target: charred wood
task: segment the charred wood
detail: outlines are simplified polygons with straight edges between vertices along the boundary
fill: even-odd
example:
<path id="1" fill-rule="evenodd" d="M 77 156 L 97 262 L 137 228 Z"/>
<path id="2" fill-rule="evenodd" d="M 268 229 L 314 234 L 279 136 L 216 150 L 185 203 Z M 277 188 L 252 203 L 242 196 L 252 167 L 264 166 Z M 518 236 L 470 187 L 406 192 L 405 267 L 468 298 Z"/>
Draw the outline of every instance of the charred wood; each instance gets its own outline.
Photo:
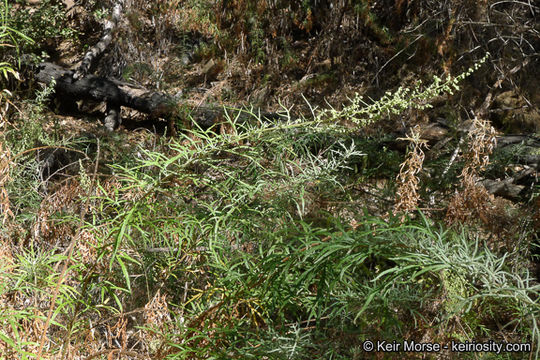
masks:
<path id="1" fill-rule="evenodd" d="M 222 121 L 225 115 L 223 108 L 212 106 L 192 106 L 188 104 L 178 102 L 174 97 L 161 92 L 151 91 L 129 83 L 93 75 L 88 75 L 79 79 L 73 79 L 74 71 L 51 63 L 42 63 L 38 66 L 34 76 L 37 82 L 50 85 L 54 79 L 56 97 L 61 101 L 90 100 L 107 103 L 107 113 L 105 121 L 105 125 L 108 130 L 114 129 L 119 124 L 119 114 L 121 105 L 148 114 L 154 119 L 165 119 L 171 121 L 178 118 L 183 118 L 183 122 L 189 127 L 188 118 L 204 129 Z M 276 113 L 260 112 L 261 117 L 272 120 L 278 119 L 280 115 Z M 242 121 L 250 117 L 246 114 L 242 114 Z"/>
<path id="2" fill-rule="evenodd" d="M 129 84 L 93 75 L 88 75 L 77 80 L 73 78 L 74 73 L 73 71 L 51 63 L 42 63 L 38 67 L 35 77 L 38 82 L 49 85 L 54 80 L 56 94 L 62 96 L 67 96 L 73 99 L 80 100 L 90 100 L 107 102 L 105 103 L 118 106 L 126 106 L 145 113 L 151 114 L 156 117 L 168 118 L 174 113 L 175 107 L 175 99 L 165 93 L 154 92 L 135 87 Z"/>
<path id="3" fill-rule="evenodd" d="M 73 79 L 78 79 L 83 77 L 87 74 L 95 59 L 101 54 L 105 51 L 112 41 L 113 35 L 113 31 L 116 27 L 122 11 L 122 1 L 118 1 L 114 7 L 113 10 L 111 19 L 106 21 L 104 28 L 104 33 L 102 37 L 99 42 L 86 53 L 81 63 L 73 75 Z"/>

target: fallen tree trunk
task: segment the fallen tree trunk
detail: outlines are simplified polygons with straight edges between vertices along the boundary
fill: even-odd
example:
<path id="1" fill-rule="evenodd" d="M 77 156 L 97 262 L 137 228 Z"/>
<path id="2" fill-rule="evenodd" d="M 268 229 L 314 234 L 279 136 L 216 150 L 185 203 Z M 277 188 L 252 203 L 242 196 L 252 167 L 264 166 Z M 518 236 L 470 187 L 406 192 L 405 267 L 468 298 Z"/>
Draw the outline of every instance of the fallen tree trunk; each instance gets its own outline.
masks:
<path id="1" fill-rule="evenodd" d="M 38 82 L 48 85 L 54 80 L 56 94 L 60 101 L 91 100 L 107 103 L 107 116 L 105 120 L 105 125 L 107 129 L 112 131 L 116 125 L 120 107 L 124 106 L 148 114 L 155 119 L 161 118 L 169 121 L 170 131 L 174 132 L 173 122 L 178 118 L 184 122 L 189 118 L 202 128 L 207 128 L 222 121 L 224 114 L 223 108 L 212 106 L 191 106 L 186 103 L 180 103 L 173 97 L 164 93 L 151 91 L 135 85 L 94 75 L 88 75 L 77 80 L 73 79 L 74 71 L 62 67 L 52 63 L 40 63 L 34 76 Z M 260 116 L 267 119 L 276 119 L 280 117 L 278 113 L 259 112 Z M 250 117 L 243 114 L 242 119 Z"/>
<path id="2" fill-rule="evenodd" d="M 149 114 L 157 118 L 169 118 L 175 114 L 176 106 L 176 102 L 174 98 L 164 93 L 149 91 L 130 84 L 93 75 L 88 75 L 77 80 L 73 79 L 74 71 L 62 67 L 51 63 L 43 63 L 39 65 L 35 75 L 36 81 L 49 85 L 54 79 L 56 95 L 67 96 L 67 99 L 79 100 L 83 100 L 87 99 L 106 103 L 112 106 L 125 106 Z"/>

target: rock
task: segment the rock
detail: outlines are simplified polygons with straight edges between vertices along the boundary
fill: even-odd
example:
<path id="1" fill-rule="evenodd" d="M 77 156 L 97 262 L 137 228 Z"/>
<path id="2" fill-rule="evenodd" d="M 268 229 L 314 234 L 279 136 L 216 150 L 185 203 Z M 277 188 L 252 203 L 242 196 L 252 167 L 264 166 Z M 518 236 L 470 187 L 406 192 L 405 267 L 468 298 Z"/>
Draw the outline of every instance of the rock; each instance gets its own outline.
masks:
<path id="1" fill-rule="evenodd" d="M 540 114 L 537 108 L 532 108 L 528 102 L 523 97 L 513 90 L 501 93 L 494 98 L 493 108 L 489 111 L 494 124 L 508 133 L 513 133 L 536 132 L 540 131 Z"/>

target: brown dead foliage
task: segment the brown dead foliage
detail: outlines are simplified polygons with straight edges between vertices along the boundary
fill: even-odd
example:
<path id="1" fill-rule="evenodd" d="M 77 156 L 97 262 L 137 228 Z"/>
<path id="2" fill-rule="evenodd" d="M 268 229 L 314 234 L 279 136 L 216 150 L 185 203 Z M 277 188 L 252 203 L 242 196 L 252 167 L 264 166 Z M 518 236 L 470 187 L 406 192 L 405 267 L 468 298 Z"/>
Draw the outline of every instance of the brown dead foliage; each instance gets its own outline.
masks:
<path id="1" fill-rule="evenodd" d="M 426 157 L 421 147 L 427 147 L 427 141 L 420 138 L 420 130 L 419 126 L 417 126 L 411 130 L 410 136 L 404 139 L 410 141 L 410 146 L 405 161 L 401 164 L 400 171 L 397 178 L 398 186 L 396 199 L 396 203 L 394 207 L 394 211 L 398 212 L 402 211 L 407 213 L 416 210 L 420 197 L 419 192 L 418 194 L 419 184 L 418 173 L 422 170 L 423 162 Z"/>
<path id="2" fill-rule="evenodd" d="M 448 206 L 446 217 L 446 221 L 450 224 L 458 222 L 462 223 L 473 222 L 478 218 L 485 224 L 489 223 L 489 215 L 490 205 L 494 199 L 483 186 L 477 184 L 480 172 L 484 170 L 489 163 L 489 156 L 493 151 L 496 144 L 495 131 L 488 120 L 483 120 L 475 117 L 470 126 L 468 132 L 468 150 L 464 153 L 465 165 L 460 176 L 460 186 L 461 190 L 454 195 Z"/>
<path id="3" fill-rule="evenodd" d="M 171 322 L 171 318 L 167 301 L 166 295 L 161 295 L 160 290 L 158 290 L 152 299 L 144 307 L 143 317 L 145 322 L 144 339 L 149 343 L 162 341 L 160 335 L 172 330 L 166 328 Z"/>
<path id="4" fill-rule="evenodd" d="M 9 148 L 4 148 L 0 141 L 0 212 L 1 216 L 0 223 L 4 226 L 6 226 L 8 220 L 13 218 L 13 214 L 10 207 L 10 203 L 8 193 L 6 189 L 6 186 L 10 180 L 10 174 L 12 162 L 11 157 L 11 153 Z"/>
<path id="5" fill-rule="evenodd" d="M 73 234 L 73 226 L 68 223 L 63 223 L 50 218 L 58 212 L 71 210 L 72 213 L 76 208 L 82 192 L 79 181 L 73 177 L 51 194 L 44 198 L 39 209 L 37 219 L 34 225 L 33 233 L 48 242 L 57 242 L 63 239 L 66 240 Z"/>

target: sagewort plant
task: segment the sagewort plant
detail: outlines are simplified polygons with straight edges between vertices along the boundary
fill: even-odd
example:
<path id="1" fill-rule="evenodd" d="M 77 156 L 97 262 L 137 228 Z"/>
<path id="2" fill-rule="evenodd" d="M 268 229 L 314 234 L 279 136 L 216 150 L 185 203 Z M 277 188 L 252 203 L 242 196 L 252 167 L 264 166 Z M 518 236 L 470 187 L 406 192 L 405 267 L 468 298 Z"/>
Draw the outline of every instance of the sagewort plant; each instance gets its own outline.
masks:
<path id="1" fill-rule="evenodd" d="M 449 235 L 426 220 L 416 227 L 392 219 L 388 222 L 357 213 L 357 227 L 332 208 L 318 209 L 319 198 L 335 198 L 352 209 L 359 209 L 344 189 L 352 182 L 350 164 L 365 155 L 348 133 L 408 107 L 427 106 L 427 94 L 419 88 L 391 94 L 369 106 L 357 101 L 339 110 L 320 111 L 313 119 L 295 118 L 287 111 L 280 121 L 268 122 L 251 112 L 252 121 L 241 122 L 229 117 L 226 131 L 193 129 L 152 149 L 138 148 L 136 158 L 110 166 L 110 174 L 95 178 L 95 186 L 82 186 L 90 177 L 81 169 L 77 182 L 62 188 L 63 195 L 42 203 L 52 219 L 54 208 L 64 208 L 73 218 L 64 217 L 42 229 L 42 235 L 63 233 L 67 240 L 77 238 L 70 268 L 60 275 L 58 265 L 66 261 L 65 253 L 27 251 L 18 261 L 17 272 L 6 275 L 6 287 L 0 295 L 14 310 L 16 304 L 3 294 L 12 291 L 19 302 L 46 306 L 29 305 L 27 312 L 14 311 L 0 318 L 0 347 L 11 358 L 29 358 L 41 341 L 44 359 L 86 359 L 117 356 L 162 359 L 239 358 L 337 358 L 342 348 L 319 346 L 321 337 L 346 348 L 350 358 L 359 358 L 363 354 L 342 339 L 359 339 L 358 328 L 366 329 L 362 336 L 372 335 L 383 327 L 385 336 L 403 337 L 401 329 L 421 320 L 417 309 L 437 296 L 436 279 L 449 279 L 442 271 L 456 271 L 456 263 L 466 255 L 477 259 L 478 266 L 486 262 L 469 240 L 453 244 Z M 411 146 L 398 178 L 401 184 L 396 209 L 410 212 L 418 205 L 419 172 L 423 165 L 423 143 L 416 128 L 410 135 Z M 460 278 L 477 280 L 478 274 L 458 266 Z M 17 321 L 26 315 L 39 330 L 32 332 Z M 43 308 L 51 310 L 50 326 L 45 326 Z M 88 206 L 87 216 L 76 215 L 79 205 Z M 18 334 L 38 334 L 40 338 L 27 338 Z M 61 225 L 71 221 L 71 228 L 61 231 Z M 56 286 L 59 296 L 49 296 Z M 441 81 L 433 89 L 443 89 Z"/>

